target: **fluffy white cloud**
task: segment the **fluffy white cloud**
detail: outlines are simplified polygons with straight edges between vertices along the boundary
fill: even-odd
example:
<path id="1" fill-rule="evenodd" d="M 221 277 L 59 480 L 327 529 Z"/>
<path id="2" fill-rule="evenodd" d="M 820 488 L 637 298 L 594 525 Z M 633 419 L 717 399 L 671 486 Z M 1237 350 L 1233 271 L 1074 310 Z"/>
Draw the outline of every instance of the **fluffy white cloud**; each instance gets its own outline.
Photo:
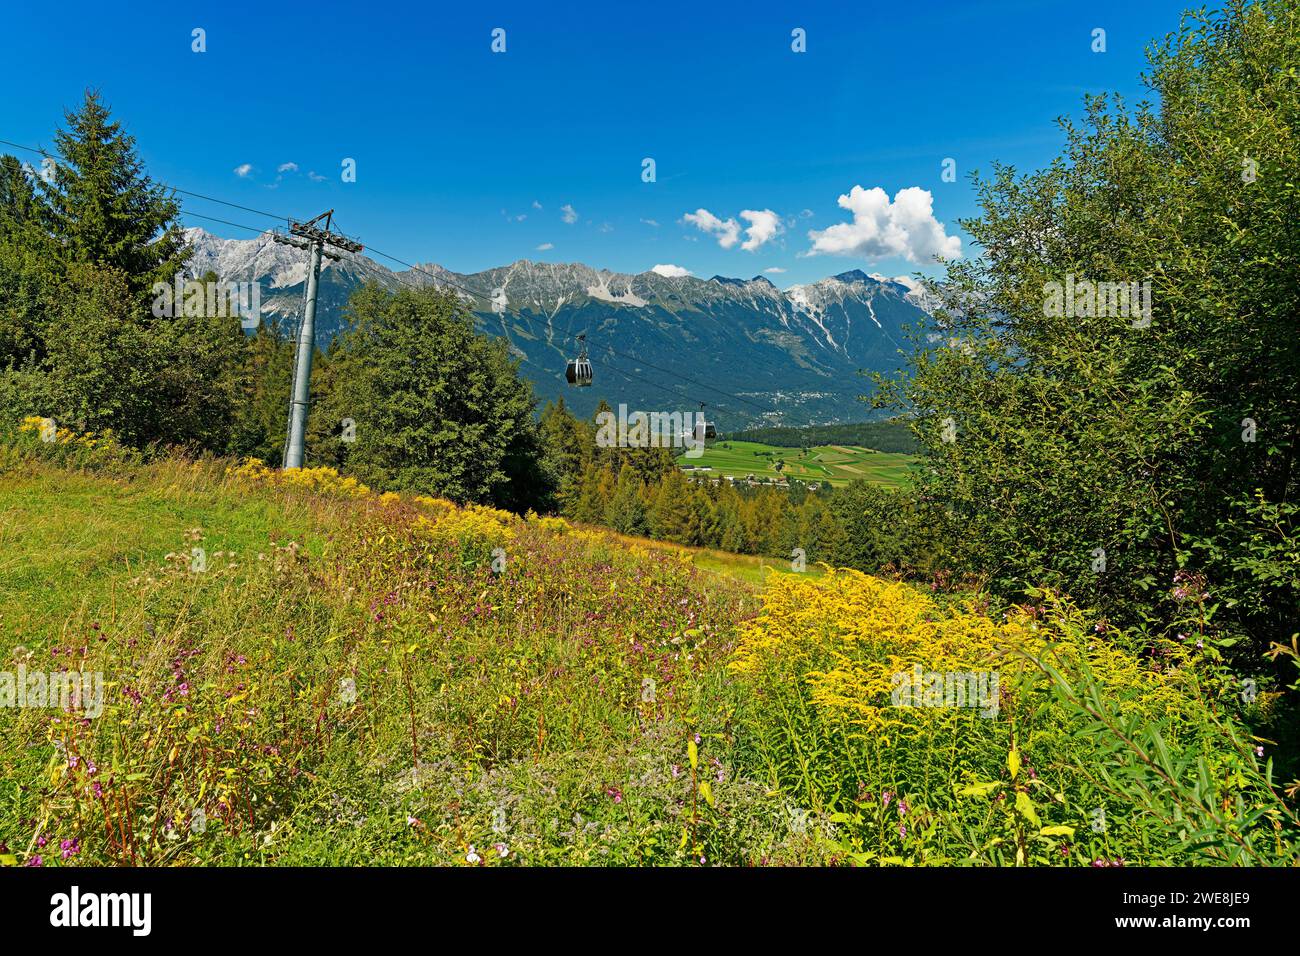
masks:
<path id="1" fill-rule="evenodd" d="M 239 165 L 232 171 L 241 178 L 245 178 L 249 176 L 253 169 L 252 165 L 248 163 Z"/>
<path id="2" fill-rule="evenodd" d="M 546 242 L 541 244 L 536 247 L 537 251 L 548 251 L 554 248 L 553 244 L 549 242 Z"/>
<path id="3" fill-rule="evenodd" d="M 808 236 L 813 244 L 807 255 L 823 254 L 860 257 L 870 259 L 901 257 L 911 262 L 930 263 L 936 255 L 949 259 L 961 258 L 961 241 L 959 237 L 946 235 L 944 225 L 933 216 L 933 197 L 929 191 L 916 187 L 901 188 L 891 202 L 886 192 L 878 187 L 867 190 L 856 184 L 849 193 L 839 197 L 838 204 L 853 214 L 853 222 L 833 225 L 824 230 L 810 230 Z"/>
<path id="4" fill-rule="evenodd" d="M 693 275 L 690 271 L 682 267 L 671 264 L 658 264 L 653 267 L 651 271 L 662 276 L 675 278 Z"/>
<path id="5" fill-rule="evenodd" d="M 766 209 L 762 210 L 743 210 L 739 216 L 751 224 L 746 228 L 746 241 L 742 244 L 741 248 L 747 251 L 754 251 L 783 231 L 783 227 L 780 217 L 773 211 Z"/>
<path id="6" fill-rule="evenodd" d="M 296 172 L 299 170 L 299 166 L 293 162 L 287 162 L 279 165 L 277 168 L 277 173 Z"/>
<path id="7" fill-rule="evenodd" d="M 724 249 L 734 247 L 739 242 L 740 224 L 734 219 L 722 220 L 703 207 L 694 212 L 683 215 L 682 222 L 693 225 L 701 231 L 717 236 L 719 244 Z"/>
<path id="8" fill-rule="evenodd" d="M 534 200 L 531 207 L 537 210 L 542 210 L 543 208 L 539 201 Z"/>
<path id="9" fill-rule="evenodd" d="M 764 274 L 781 274 L 787 271 L 784 267 L 771 267 L 764 270 Z"/>
<path id="10" fill-rule="evenodd" d="M 565 204 L 561 207 L 562 217 L 562 221 L 567 224 L 572 224 L 576 223 L 579 217 L 578 213 L 571 204 Z"/>
<path id="11" fill-rule="evenodd" d="M 739 217 L 750 224 L 743 227 L 735 218 L 721 219 L 706 209 L 700 208 L 696 212 L 685 214 L 681 221 L 694 226 L 701 231 L 716 237 L 720 246 L 725 249 L 733 248 L 739 243 L 741 248 L 747 251 L 754 251 L 778 235 L 784 228 L 778 215 L 770 210 L 742 210 Z M 746 238 L 744 242 L 739 242 L 742 229 Z"/>

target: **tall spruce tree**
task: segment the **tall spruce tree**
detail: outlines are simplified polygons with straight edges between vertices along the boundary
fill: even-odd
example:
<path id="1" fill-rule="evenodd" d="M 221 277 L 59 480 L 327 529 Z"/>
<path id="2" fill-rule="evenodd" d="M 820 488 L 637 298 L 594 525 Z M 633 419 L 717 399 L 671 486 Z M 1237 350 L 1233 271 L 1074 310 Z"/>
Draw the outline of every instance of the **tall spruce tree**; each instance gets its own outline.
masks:
<path id="1" fill-rule="evenodd" d="M 87 90 L 80 108 L 65 113 L 67 127 L 57 132 L 55 139 L 59 160 L 52 165 L 50 178 L 38 177 L 35 188 L 48 211 L 48 230 L 60 260 L 66 263 L 90 263 L 122 272 L 134 293 L 145 293 L 155 281 L 169 281 L 190 255 L 178 220 L 179 206 L 167 189 L 151 180 L 136 152 L 135 141 L 110 114 L 97 91 Z"/>

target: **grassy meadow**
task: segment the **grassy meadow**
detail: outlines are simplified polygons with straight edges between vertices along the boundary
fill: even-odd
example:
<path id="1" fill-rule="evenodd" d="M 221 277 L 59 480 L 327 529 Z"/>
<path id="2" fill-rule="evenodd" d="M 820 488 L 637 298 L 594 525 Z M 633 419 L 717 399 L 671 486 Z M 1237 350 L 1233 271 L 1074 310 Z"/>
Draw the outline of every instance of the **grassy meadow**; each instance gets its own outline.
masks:
<path id="1" fill-rule="evenodd" d="M 1033 608 L 995 608 L 979 596 L 821 567 L 802 574 L 754 560 L 650 543 L 549 518 L 374 491 L 327 468 L 284 473 L 224 460 L 134 462 L 20 435 L 0 450 L 0 672 L 103 674 L 102 713 L 33 704 L 0 708 L 0 863 L 11 865 L 1017 865 L 1116 866 L 1136 863 L 1295 862 L 1295 821 L 1246 722 L 1267 714 L 1267 696 L 1241 715 L 1212 661 L 1183 646 L 1147 646 L 1120 632 L 1099 643 L 1094 622 L 1050 596 Z M 897 673 L 996 674 L 995 683 L 961 707 L 897 699 Z"/>
<path id="2" fill-rule="evenodd" d="M 906 485 L 917 457 L 908 454 L 880 452 L 858 446 L 836 445 L 812 446 L 805 452 L 801 449 L 748 441 L 724 440 L 708 446 L 699 458 L 678 457 L 678 465 L 684 467 L 709 467 L 715 475 L 743 478 L 751 474 L 760 479 L 773 479 L 782 474 L 791 479 L 823 483 L 838 487 L 857 480 L 890 487 Z M 775 466 L 778 461 L 784 461 L 784 468 L 779 472 Z"/>

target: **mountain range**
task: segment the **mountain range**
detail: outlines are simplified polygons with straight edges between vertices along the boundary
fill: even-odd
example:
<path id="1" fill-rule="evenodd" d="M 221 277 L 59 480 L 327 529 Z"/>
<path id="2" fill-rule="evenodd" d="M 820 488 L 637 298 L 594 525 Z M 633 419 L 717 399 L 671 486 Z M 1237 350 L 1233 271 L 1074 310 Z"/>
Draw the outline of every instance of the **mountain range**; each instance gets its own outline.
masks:
<path id="1" fill-rule="evenodd" d="M 345 254 L 340 261 L 325 260 L 319 283 L 316 338 L 322 348 L 346 325 L 345 304 L 353 289 L 370 280 L 391 287 L 436 285 L 455 291 L 466 303 L 482 332 L 504 337 L 541 400 L 563 397 L 576 413 L 590 416 L 601 398 L 630 410 L 694 411 L 702 401 L 710 418 L 726 429 L 778 424 L 797 425 L 861 421 L 874 416 L 859 397 L 872 389 L 860 370 L 889 372 L 902 367 L 909 345 L 904 328 L 931 325 L 924 291 L 911 279 L 892 279 L 855 270 L 781 290 L 762 275 L 749 279 L 617 273 L 581 265 L 523 261 L 470 274 L 457 273 L 431 263 L 395 272 L 363 255 Z M 219 238 L 201 229 L 188 229 L 186 238 L 194 251 L 187 271 L 197 277 L 212 271 L 225 281 L 256 281 L 260 287 L 263 317 L 294 329 L 302 313 L 308 253 L 263 237 L 245 240 Z M 566 359 L 575 355 L 585 332 L 596 379 L 592 388 L 573 388 L 564 381 Z"/>

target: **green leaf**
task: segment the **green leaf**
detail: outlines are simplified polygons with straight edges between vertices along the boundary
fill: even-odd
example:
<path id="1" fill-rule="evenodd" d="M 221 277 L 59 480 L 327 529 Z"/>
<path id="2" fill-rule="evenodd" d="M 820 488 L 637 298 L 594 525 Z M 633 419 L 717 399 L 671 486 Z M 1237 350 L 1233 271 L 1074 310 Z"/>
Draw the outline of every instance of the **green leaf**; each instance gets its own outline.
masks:
<path id="1" fill-rule="evenodd" d="M 1075 828 L 1063 825 L 1058 825 L 1041 828 L 1039 832 L 1039 836 L 1064 836 L 1072 838 L 1075 832 Z"/>
<path id="2" fill-rule="evenodd" d="M 963 787 L 957 790 L 957 796 L 986 796 L 1002 786 L 1001 782 L 996 781 L 992 782 L 980 782 Z"/>
<path id="3" fill-rule="evenodd" d="M 1015 803 L 1016 809 L 1032 824 L 1037 827 L 1042 825 L 1041 824 L 1032 802 L 1026 792 L 1017 792 Z"/>

